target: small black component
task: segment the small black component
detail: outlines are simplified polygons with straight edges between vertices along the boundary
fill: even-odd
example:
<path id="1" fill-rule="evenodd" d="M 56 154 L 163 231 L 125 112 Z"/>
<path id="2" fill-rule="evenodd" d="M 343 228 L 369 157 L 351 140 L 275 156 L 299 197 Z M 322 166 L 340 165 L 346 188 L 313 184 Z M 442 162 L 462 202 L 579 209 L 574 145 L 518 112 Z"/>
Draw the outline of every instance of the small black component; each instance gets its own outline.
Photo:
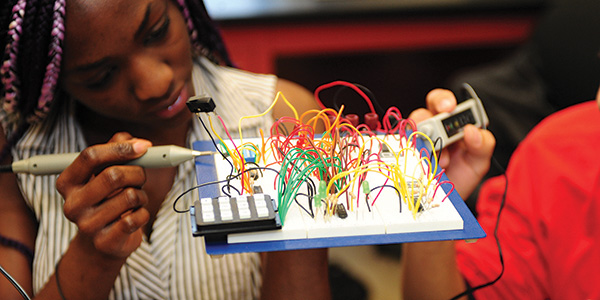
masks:
<path id="1" fill-rule="evenodd" d="M 221 239 L 232 233 L 237 233 L 281 229 L 282 225 L 280 219 L 276 206 L 276 202 L 267 194 L 254 194 L 253 196 L 249 195 L 244 195 L 233 197 L 226 197 L 204 198 L 195 201 L 194 205 L 190 209 L 190 214 L 192 218 L 192 231 L 193 236 L 205 236 L 210 239 L 217 240 Z"/>
<path id="2" fill-rule="evenodd" d="M 425 209 L 423 205 L 424 204 L 423 202 L 425 199 L 425 197 L 422 197 L 420 204 L 417 211 L 420 212 L 424 211 Z M 419 196 L 420 195 L 416 194 L 413 197 L 413 201 L 415 207 L 419 202 Z"/>
<path id="3" fill-rule="evenodd" d="M 190 97 L 186 103 L 187 106 L 189 110 L 193 113 L 198 113 L 202 112 L 206 113 L 214 111 L 216 107 L 216 106 L 212 98 L 206 95 L 202 95 L 198 96 Z"/>
<path id="4" fill-rule="evenodd" d="M 337 214 L 339 218 L 344 219 L 348 217 L 347 211 L 342 203 L 337 203 L 335 207 L 336 214 Z"/>
<path id="5" fill-rule="evenodd" d="M 249 176 L 254 180 L 258 180 L 259 178 L 260 172 L 257 170 L 256 169 L 248 171 Z"/>
<path id="6" fill-rule="evenodd" d="M 255 185 L 254 187 L 253 185 L 253 190 L 254 194 L 262 194 L 263 192 L 263 190 L 261 186 L 259 185 Z"/>
<path id="7" fill-rule="evenodd" d="M 394 157 L 394 156 L 392 152 L 386 144 L 382 144 L 381 152 L 380 156 L 383 158 L 387 158 Z"/>
<path id="8" fill-rule="evenodd" d="M 12 165 L 0 165 L 0 173 L 8 172 L 12 172 Z"/>

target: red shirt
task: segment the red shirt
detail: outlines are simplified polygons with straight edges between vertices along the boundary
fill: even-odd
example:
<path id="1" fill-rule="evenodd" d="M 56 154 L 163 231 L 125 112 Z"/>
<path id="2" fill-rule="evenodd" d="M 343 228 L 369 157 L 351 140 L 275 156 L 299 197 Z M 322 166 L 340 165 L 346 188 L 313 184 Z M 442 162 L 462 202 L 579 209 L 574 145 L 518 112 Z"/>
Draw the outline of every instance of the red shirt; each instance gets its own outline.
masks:
<path id="1" fill-rule="evenodd" d="M 600 112 L 596 102 L 587 102 L 560 111 L 545 119 L 531 132 L 514 153 L 507 169 L 508 187 L 505 206 L 501 215 L 498 233 L 505 264 L 505 273 L 499 281 L 474 293 L 476 299 L 600 299 Z M 462 273 L 472 287 L 489 281 L 497 277 L 501 269 L 496 242 L 493 236 L 498 211 L 506 183 L 503 177 L 489 179 L 482 187 L 477 204 L 478 220 L 488 236 L 473 244 L 457 242 L 457 260 Z"/>

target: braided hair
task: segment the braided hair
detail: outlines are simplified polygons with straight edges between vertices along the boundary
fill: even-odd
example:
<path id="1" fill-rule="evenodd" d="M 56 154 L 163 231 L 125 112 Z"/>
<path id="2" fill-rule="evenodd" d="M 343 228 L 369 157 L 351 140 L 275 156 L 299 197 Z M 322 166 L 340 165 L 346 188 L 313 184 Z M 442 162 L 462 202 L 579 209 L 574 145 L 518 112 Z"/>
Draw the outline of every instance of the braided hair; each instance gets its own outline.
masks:
<path id="1" fill-rule="evenodd" d="M 8 144 L 0 151 L 0 161 L 4 158 L 31 125 L 43 120 L 53 106 L 63 99 L 58 84 L 61 67 L 65 30 L 65 10 L 66 0 L 3 0 L 0 9 L 0 47 L 1 60 L 0 71 L 0 104 L 5 114 L 3 123 Z M 218 64 L 232 65 L 220 34 L 209 16 L 202 0 L 174 0 L 181 12 L 187 25 L 194 55 L 204 55 Z"/>

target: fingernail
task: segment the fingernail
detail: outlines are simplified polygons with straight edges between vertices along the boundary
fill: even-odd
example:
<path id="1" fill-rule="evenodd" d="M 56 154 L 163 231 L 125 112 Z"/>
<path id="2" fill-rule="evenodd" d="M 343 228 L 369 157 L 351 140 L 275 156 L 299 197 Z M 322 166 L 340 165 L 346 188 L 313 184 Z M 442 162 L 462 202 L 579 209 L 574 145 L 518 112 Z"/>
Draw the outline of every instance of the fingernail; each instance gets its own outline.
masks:
<path id="1" fill-rule="evenodd" d="M 149 141 L 145 140 L 135 140 L 135 141 L 132 146 L 135 153 L 142 153 L 146 151 L 148 147 L 152 146 L 151 145 L 151 143 Z"/>
<path id="2" fill-rule="evenodd" d="M 448 166 L 449 162 L 449 157 L 446 155 L 442 155 L 439 160 L 439 164 L 442 168 L 446 168 Z"/>
<path id="3" fill-rule="evenodd" d="M 131 216 L 129 214 L 122 219 L 126 222 L 127 226 L 127 230 L 131 233 L 135 232 L 137 230 Z"/>
<path id="4" fill-rule="evenodd" d="M 452 100 L 445 98 L 447 99 L 442 99 L 437 105 L 437 110 L 440 112 L 447 112 L 451 110 L 452 102 Z"/>

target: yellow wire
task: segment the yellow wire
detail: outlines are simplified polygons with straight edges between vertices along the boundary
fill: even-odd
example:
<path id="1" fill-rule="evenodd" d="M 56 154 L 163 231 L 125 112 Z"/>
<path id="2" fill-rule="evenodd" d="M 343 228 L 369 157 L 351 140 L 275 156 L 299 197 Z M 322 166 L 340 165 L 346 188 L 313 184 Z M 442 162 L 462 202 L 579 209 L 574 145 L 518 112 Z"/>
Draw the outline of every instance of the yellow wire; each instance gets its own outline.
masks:
<path id="1" fill-rule="evenodd" d="M 322 110 L 314 109 L 312 109 L 305 112 L 301 115 L 299 120 L 301 124 L 305 124 L 312 127 L 312 128 L 316 128 L 317 126 L 317 122 L 322 119 L 325 124 L 325 117 L 323 117 Z M 308 115 L 313 113 L 316 113 L 316 115 L 308 120 L 307 122 L 303 122 L 304 118 Z M 312 121 L 312 126 L 311 124 Z"/>
<path id="2" fill-rule="evenodd" d="M 423 137 L 428 141 L 429 141 L 431 147 L 434 160 L 434 166 L 435 166 L 431 171 L 430 169 L 430 173 L 435 174 L 436 170 L 437 172 L 438 162 L 437 155 L 434 147 L 434 143 L 432 141 L 428 136 L 423 133 L 418 131 L 414 131 L 409 137 L 409 141 L 412 140 L 413 135 L 419 135 Z"/>
<path id="3" fill-rule="evenodd" d="M 242 121 L 249 118 L 253 118 L 265 116 L 268 112 L 272 110 L 276 103 L 277 103 L 278 99 L 282 98 L 286 104 L 290 107 L 294 114 L 294 116 L 297 120 L 299 119 L 298 114 L 296 110 L 292 104 L 288 101 L 281 91 L 279 91 L 276 95 L 274 100 L 267 110 L 257 115 L 249 116 L 244 116 L 240 118 L 238 125 L 240 140 L 243 144 L 243 138 L 242 134 L 241 125 Z"/>
<path id="4" fill-rule="evenodd" d="M 335 198 L 339 198 L 346 189 L 345 187 L 348 186 L 350 190 L 354 190 L 351 187 L 355 186 L 355 182 L 360 176 L 360 175 L 366 172 L 374 172 L 379 173 L 384 176 L 388 178 L 397 186 L 396 181 L 391 177 L 384 173 L 379 171 L 384 165 L 384 169 L 388 169 L 389 165 L 383 162 L 378 161 L 374 161 L 369 163 L 362 166 L 357 169 L 353 169 L 341 172 L 332 177 L 329 181 L 326 188 L 326 194 L 330 194 L 329 192 L 334 182 L 348 175 L 353 174 L 351 181 L 343 187 L 342 187 L 338 193 L 336 193 Z M 353 210 L 353 203 L 351 209 L 349 210 Z M 329 209 L 327 212 L 329 213 Z"/>
<path id="5" fill-rule="evenodd" d="M 344 107 L 343 104 L 342 106 L 336 116 L 336 117 L 334 121 L 329 128 L 327 128 L 325 132 L 323 134 L 324 138 L 327 134 L 331 134 L 331 132 L 335 127 L 335 125 L 339 123 L 339 120 Z"/>
<path id="6" fill-rule="evenodd" d="M 262 128 L 260 129 L 259 130 L 260 134 L 262 143 L 261 146 L 260 151 L 264 154 L 262 155 L 263 163 L 265 166 L 266 164 L 266 157 L 265 153 L 266 145 L 264 136 L 264 132 Z"/>
<path id="7" fill-rule="evenodd" d="M 309 124 L 313 121 L 316 127 L 316 123 L 319 119 L 322 120 L 325 125 L 326 129 L 330 129 L 331 125 L 330 121 L 326 112 L 330 112 L 337 113 L 335 110 L 328 108 L 316 112 L 318 113 L 312 118 L 307 121 L 307 124 Z M 313 112 L 317 110 L 315 110 L 311 110 L 307 112 Z M 303 116 L 307 114 L 306 112 Z"/>
<path id="8" fill-rule="evenodd" d="M 214 128 L 210 115 L 208 115 L 209 122 L 211 129 L 215 135 L 226 149 L 230 156 L 237 171 L 238 170 L 239 172 L 241 164 L 238 157 L 237 158 L 237 154 L 230 150 L 230 149 Z"/>

